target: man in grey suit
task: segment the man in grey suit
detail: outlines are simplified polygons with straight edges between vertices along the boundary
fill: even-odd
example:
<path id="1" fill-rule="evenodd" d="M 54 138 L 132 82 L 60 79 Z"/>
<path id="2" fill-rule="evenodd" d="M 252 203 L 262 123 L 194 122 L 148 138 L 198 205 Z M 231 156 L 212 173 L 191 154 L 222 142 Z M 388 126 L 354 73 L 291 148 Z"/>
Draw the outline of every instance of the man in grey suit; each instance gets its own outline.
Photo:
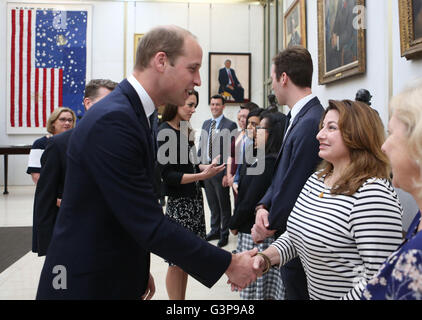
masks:
<path id="1" fill-rule="evenodd" d="M 219 95 L 215 95 L 211 97 L 210 108 L 213 117 L 207 120 L 203 123 L 199 154 L 201 158 L 201 162 L 209 162 L 219 156 L 219 163 L 226 163 L 230 154 L 231 144 L 231 140 L 237 133 L 237 124 L 234 122 L 224 117 L 223 112 L 225 105 L 225 100 L 223 96 Z M 227 182 L 226 169 L 212 178 L 204 181 L 205 190 L 207 199 L 211 213 L 211 230 L 205 239 L 208 241 L 219 239 L 218 246 L 223 247 L 227 245 L 229 234 L 228 224 L 231 216 L 231 206 L 229 188 Z"/>

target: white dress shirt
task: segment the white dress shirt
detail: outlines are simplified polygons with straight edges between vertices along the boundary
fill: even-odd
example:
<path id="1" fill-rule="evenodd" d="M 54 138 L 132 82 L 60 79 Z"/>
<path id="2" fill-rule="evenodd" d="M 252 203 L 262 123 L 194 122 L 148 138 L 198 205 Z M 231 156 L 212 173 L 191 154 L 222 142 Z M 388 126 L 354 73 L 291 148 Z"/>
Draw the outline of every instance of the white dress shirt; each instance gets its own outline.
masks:
<path id="1" fill-rule="evenodd" d="M 150 116 L 155 110 L 156 109 L 154 103 L 151 98 L 143 87 L 136 78 L 135 78 L 132 73 L 127 79 L 128 81 L 133 87 L 137 93 L 142 103 L 148 122 Z"/>
<path id="2" fill-rule="evenodd" d="M 295 118 L 300 112 L 305 105 L 314 98 L 315 98 L 315 95 L 311 93 L 311 94 L 303 98 L 296 103 L 293 107 L 290 112 L 291 113 L 291 117 L 290 121 L 288 125 L 288 128 L 286 132 L 286 136 L 290 129 L 292 124 L 293 124 Z"/>

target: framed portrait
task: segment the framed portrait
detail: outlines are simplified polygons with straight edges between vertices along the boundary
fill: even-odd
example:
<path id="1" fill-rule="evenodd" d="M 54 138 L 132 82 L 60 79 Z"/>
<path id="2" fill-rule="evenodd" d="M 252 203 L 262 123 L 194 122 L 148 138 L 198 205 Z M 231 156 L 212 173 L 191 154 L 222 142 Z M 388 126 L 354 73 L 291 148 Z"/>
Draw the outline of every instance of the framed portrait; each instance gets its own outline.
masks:
<path id="1" fill-rule="evenodd" d="M 6 109 L 7 134 L 45 134 L 48 118 L 55 109 L 61 106 L 70 107 L 79 119 L 85 112 L 83 102 L 86 80 L 91 78 L 91 49 L 92 5 L 68 4 L 15 3 L 7 3 L 7 105 Z"/>
<path id="2" fill-rule="evenodd" d="M 140 33 L 135 33 L 134 36 L 134 44 L 133 49 L 134 47 L 133 58 L 133 65 L 135 65 L 136 59 L 136 53 L 138 45 L 141 39 L 144 35 L 142 32 L 142 34 Z"/>
<path id="3" fill-rule="evenodd" d="M 220 94 L 224 96 L 228 104 L 232 103 L 241 104 L 251 101 L 251 53 L 223 53 L 209 52 L 209 102 L 214 94 Z"/>
<path id="4" fill-rule="evenodd" d="M 400 27 L 401 49 L 401 56 L 409 60 L 415 58 L 422 57 L 422 0 L 399 0 L 399 15 Z"/>
<path id="5" fill-rule="evenodd" d="M 318 54 L 319 76 L 319 84 L 325 84 L 366 72 L 366 52 L 365 11 L 365 0 L 318 0 Z"/>
<path id="6" fill-rule="evenodd" d="M 289 8 L 284 15 L 284 38 L 284 48 L 288 48 L 295 45 L 300 45 L 307 48 L 306 10 L 306 0 L 295 0 Z"/>

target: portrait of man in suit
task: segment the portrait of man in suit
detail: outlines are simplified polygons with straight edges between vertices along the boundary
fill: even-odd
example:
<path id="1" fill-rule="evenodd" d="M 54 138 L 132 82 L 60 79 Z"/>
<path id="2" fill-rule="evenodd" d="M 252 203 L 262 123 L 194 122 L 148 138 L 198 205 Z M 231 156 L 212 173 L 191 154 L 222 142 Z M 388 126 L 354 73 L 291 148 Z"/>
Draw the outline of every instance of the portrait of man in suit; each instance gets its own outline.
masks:
<path id="1" fill-rule="evenodd" d="M 299 11 L 299 6 L 296 6 L 287 18 L 287 22 L 286 20 L 287 26 L 287 47 L 291 47 L 297 45 L 301 45 L 302 43 L 302 39 L 300 33 L 300 29 L 298 30 L 300 20 Z"/>
<path id="2" fill-rule="evenodd" d="M 326 49 L 326 72 L 328 72 L 358 60 L 358 51 L 357 46 L 358 38 L 357 31 L 354 27 L 353 22 L 355 16 L 353 12 L 354 7 L 357 5 L 356 0 L 325 0 L 325 27 L 326 33 L 325 37 Z"/>
<path id="3" fill-rule="evenodd" d="M 219 70 L 219 74 L 218 78 L 219 84 L 219 88 L 218 93 L 221 94 L 227 92 L 233 97 L 235 102 L 244 102 L 244 89 L 238 79 L 235 71 L 231 66 L 231 59 L 226 59 L 224 63 L 224 67 Z"/>

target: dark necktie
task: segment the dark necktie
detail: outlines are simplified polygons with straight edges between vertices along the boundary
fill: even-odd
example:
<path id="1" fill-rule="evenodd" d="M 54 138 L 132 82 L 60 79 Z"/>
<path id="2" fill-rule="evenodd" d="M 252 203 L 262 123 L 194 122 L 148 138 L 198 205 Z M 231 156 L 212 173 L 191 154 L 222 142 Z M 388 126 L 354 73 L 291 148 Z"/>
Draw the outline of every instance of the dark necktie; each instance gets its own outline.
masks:
<path id="1" fill-rule="evenodd" d="M 158 113 L 156 109 L 149 117 L 150 126 L 152 142 L 152 146 L 154 155 L 154 159 L 156 159 L 157 155 L 157 135 L 158 127 L 157 123 L 158 117 Z"/>
<path id="2" fill-rule="evenodd" d="M 216 121 L 214 120 L 212 120 L 211 123 L 210 133 L 209 140 L 208 152 L 209 158 L 211 161 L 213 160 L 212 155 L 212 147 L 213 139 L 215 131 L 216 125 Z"/>
<path id="3" fill-rule="evenodd" d="M 228 70 L 228 75 L 231 82 L 231 84 L 234 88 L 235 84 L 234 81 L 232 77 L 231 72 L 232 71 Z"/>
<path id="4" fill-rule="evenodd" d="M 286 124 L 283 137 L 285 138 L 286 134 L 290 124 L 291 118 L 291 113 L 290 110 L 286 118 Z"/>

